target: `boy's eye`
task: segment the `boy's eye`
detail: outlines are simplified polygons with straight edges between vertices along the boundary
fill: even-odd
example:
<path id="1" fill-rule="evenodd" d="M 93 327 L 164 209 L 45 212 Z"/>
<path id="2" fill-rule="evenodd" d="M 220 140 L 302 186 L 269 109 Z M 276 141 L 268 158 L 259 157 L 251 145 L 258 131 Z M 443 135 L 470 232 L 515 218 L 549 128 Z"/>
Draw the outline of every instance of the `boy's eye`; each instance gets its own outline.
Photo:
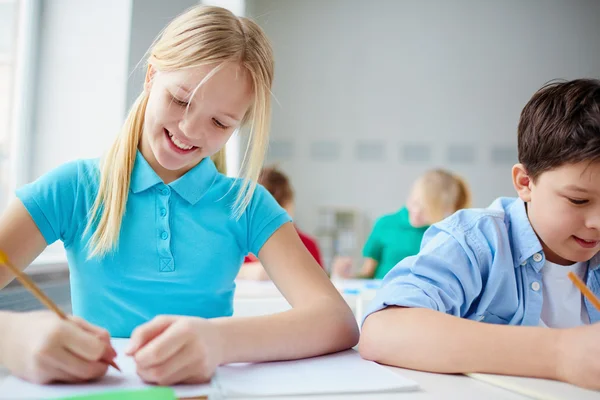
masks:
<path id="1" fill-rule="evenodd" d="M 217 128 L 222 129 L 224 130 L 228 128 L 228 126 L 226 126 L 219 121 L 217 119 L 213 118 L 213 123 Z"/>
<path id="2" fill-rule="evenodd" d="M 589 201 L 587 200 L 582 200 L 578 199 L 568 198 L 569 202 L 570 202 L 575 205 L 582 205 L 587 203 Z"/>

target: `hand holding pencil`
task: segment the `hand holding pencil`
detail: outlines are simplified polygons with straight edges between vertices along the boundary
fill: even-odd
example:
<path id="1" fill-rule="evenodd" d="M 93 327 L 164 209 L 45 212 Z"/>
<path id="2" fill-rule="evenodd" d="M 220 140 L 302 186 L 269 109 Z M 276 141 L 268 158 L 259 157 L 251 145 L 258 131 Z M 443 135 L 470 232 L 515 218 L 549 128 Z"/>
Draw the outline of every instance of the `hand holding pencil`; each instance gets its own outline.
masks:
<path id="1" fill-rule="evenodd" d="M 596 390 L 600 390 L 600 340 L 600 323 L 586 325 L 565 329 L 554 329 L 556 341 L 554 346 L 546 346 L 548 351 L 553 351 L 556 356 L 556 379 L 564 381 L 582 387 Z M 571 272 L 567 275 L 592 305 L 600 310 L 600 302 L 583 281 Z"/>
<path id="2" fill-rule="evenodd" d="M 78 318 L 69 318 L 25 275 L 10 263 L 6 255 L 0 250 L 0 268 L 9 268 L 23 285 L 28 289 L 47 307 L 53 312 L 0 313 L 0 363 L 8 368 L 13 374 L 27 380 L 39 383 L 47 383 L 55 381 L 78 382 L 99 378 L 105 374 L 109 365 L 119 369 L 113 360 L 116 354 L 110 343 L 110 337 L 106 330 L 96 327 Z"/>

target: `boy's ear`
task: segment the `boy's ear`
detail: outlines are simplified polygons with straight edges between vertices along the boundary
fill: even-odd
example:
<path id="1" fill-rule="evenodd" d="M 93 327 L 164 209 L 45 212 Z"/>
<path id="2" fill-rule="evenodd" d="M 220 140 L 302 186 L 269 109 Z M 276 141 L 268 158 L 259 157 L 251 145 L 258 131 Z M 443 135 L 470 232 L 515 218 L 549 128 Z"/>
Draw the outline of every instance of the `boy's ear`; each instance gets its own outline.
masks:
<path id="1" fill-rule="evenodd" d="M 514 165 L 512 169 L 512 176 L 513 184 L 516 190 L 519 197 L 525 202 L 531 202 L 531 188 L 533 183 L 526 170 L 523 164 L 519 163 Z"/>
<path id="2" fill-rule="evenodd" d="M 144 86 L 144 90 L 149 93 L 152 86 L 154 77 L 156 73 L 156 69 L 153 66 L 149 64 L 147 69 Z"/>

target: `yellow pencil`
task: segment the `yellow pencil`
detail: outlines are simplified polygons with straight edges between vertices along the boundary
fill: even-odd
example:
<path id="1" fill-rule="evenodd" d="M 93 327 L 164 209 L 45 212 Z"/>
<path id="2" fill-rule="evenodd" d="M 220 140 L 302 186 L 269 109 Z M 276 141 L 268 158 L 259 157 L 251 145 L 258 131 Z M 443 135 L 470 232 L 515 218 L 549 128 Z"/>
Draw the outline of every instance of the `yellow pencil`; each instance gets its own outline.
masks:
<path id="1" fill-rule="evenodd" d="M 45 295 L 33 281 L 10 262 L 6 254 L 0 249 L 0 264 L 4 265 L 13 273 L 18 281 L 27 289 L 43 304 L 63 320 L 68 320 L 67 316 L 49 297 Z M 119 371 L 121 371 L 117 364 L 113 361 L 107 361 L 108 364 Z"/>
<path id="2" fill-rule="evenodd" d="M 586 285 L 580 278 L 571 271 L 568 274 L 568 276 L 571 280 L 578 288 L 582 293 L 596 308 L 596 309 L 600 310 L 600 301 Z"/>

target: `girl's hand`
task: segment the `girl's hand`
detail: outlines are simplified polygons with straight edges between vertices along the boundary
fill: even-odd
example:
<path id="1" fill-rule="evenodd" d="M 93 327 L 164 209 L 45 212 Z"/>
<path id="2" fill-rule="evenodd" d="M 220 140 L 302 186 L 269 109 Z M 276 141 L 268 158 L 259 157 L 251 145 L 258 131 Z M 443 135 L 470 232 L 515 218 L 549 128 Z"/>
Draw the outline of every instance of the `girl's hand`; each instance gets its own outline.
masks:
<path id="1" fill-rule="evenodd" d="M 93 326 L 78 318 L 73 318 L 69 321 L 62 320 L 50 311 L 7 314 L 2 314 L 2 332 L 0 336 L 0 362 L 10 370 L 12 374 L 26 380 L 36 383 L 44 384 L 56 381 L 67 382 L 80 382 L 99 378 L 106 373 L 108 366 L 106 362 L 112 360 L 117 354 L 110 344 L 110 337 L 106 330 Z"/>
<path id="2" fill-rule="evenodd" d="M 133 356 L 137 365 L 137 373 L 146 382 L 161 385 L 171 385 L 179 383 L 202 383 L 209 382 L 221 360 L 222 350 L 219 334 L 216 326 L 208 320 L 194 317 L 172 316 L 159 316 L 135 329 L 131 336 L 130 346 L 126 353 Z"/>
<path id="3" fill-rule="evenodd" d="M 333 260 L 332 267 L 332 277 L 345 278 L 350 278 L 352 274 L 352 258 L 348 257 L 344 257 L 338 256 Z"/>

